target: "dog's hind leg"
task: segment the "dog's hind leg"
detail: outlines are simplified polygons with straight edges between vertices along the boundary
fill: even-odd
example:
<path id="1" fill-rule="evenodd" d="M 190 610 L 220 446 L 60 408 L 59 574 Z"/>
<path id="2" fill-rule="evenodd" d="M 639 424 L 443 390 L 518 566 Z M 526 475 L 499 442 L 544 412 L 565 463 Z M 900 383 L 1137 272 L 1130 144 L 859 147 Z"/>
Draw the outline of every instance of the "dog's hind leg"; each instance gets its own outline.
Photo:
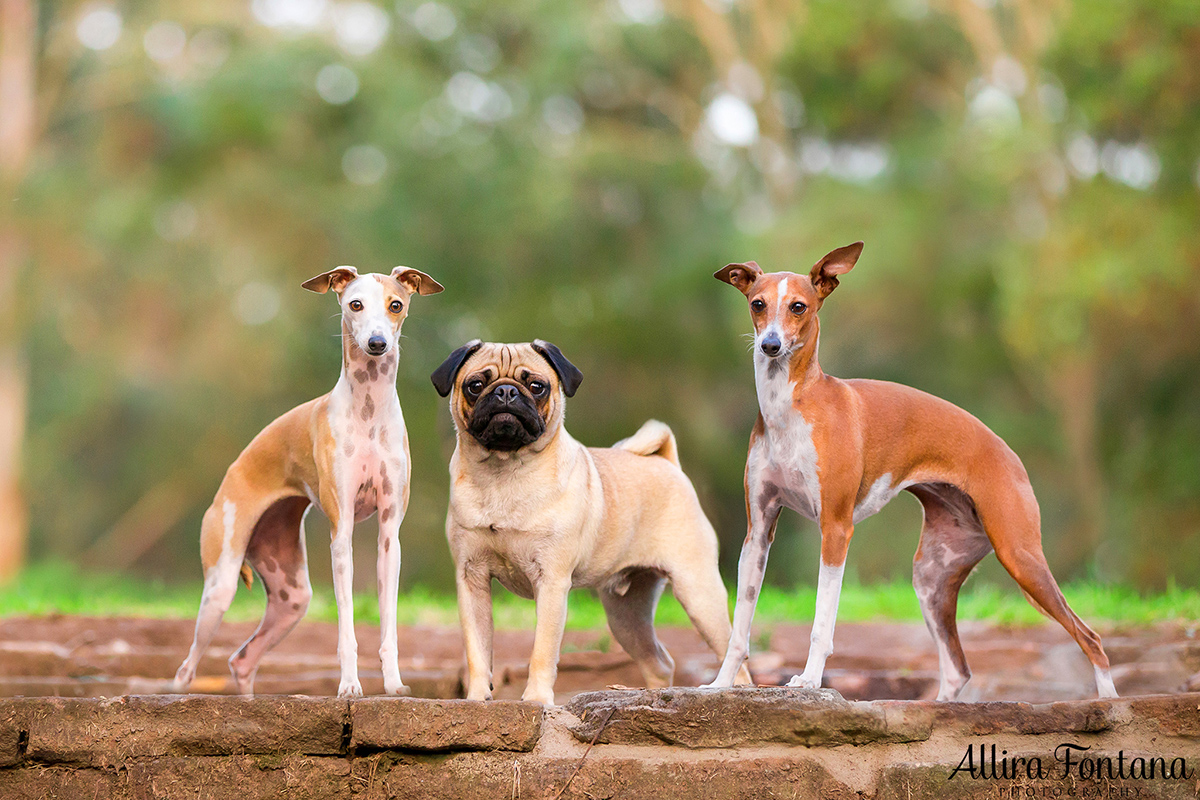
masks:
<path id="1" fill-rule="evenodd" d="M 176 672 L 173 687 L 176 692 L 184 692 L 194 679 L 198 665 L 235 596 L 239 575 L 242 571 L 245 549 L 252 523 L 249 513 L 258 509 L 238 509 L 238 503 L 219 492 L 218 497 L 205 513 L 201 533 L 201 553 L 205 571 L 205 581 L 195 628 L 194 639 L 186 659 Z"/>
<path id="2" fill-rule="evenodd" d="M 719 574 L 715 554 L 707 562 L 708 566 L 699 569 L 673 569 L 670 576 L 675 596 L 704 640 L 719 658 L 725 658 L 730 645 L 732 630 L 729 617 L 727 592 Z M 748 668 L 743 659 L 738 666 L 732 680 L 733 685 L 748 685 L 752 683 Z"/>
<path id="3" fill-rule="evenodd" d="M 239 693 L 252 694 L 255 676 L 261 658 L 290 632 L 306 613 L 312 594 L 308 574 L 303 525 L 303 518 L 311 503 L 305 497 L 290 497 L 278 501 L 268 508 L 258 520 L 248 546 L 245 558 L 262 579 L 268 604 L 258 630 L 230 658 L 229 665 Z"/>
<path id="4" fill-rule="evenodd" d="M 653 624 L 655 610 L 666 584 L 666 576 L 657 570 L 641 569 L 626 573 L 622 576 L 625 580 L 614 583 L 600 590 L 599 595 L 606 612 L 610 630 L 617 641 L 633 659 L 641 671 L 648 688 L 661 688 L 673 685 L 674 661 L 658 639 Z"/>
<path id="5" fill-rule="evenodd" d="M 1050 570 L 1041 547 L 1040 514 L 1031 488 L 1026 481 L 1009 486 L 987 487 L 986 493 L 975 498 L 980 517 L 1002 565 L 1016 581 L 1034 606 L 1061 624 L 1077 643 L 1093 666 L 1099 697 L 1117 697 L 1110 671 L 1110 665 L 1099 636 L 1069 608 Z"/>
<path id="6" fill-rule="evenodd" d="M 956 622 L 957 603 L 960 588 L 976 564 L 993 549 L 985 533 L 971 501 L 963 492 L 947 484 L 922 484 L 908 488 L 922 503 L 924 518 L 921 536 L 913 564 L 913 583 L 925 622 L 937 645 L 940 671 L 938 700 L 955 700 L 971 676 L 959 637 Z"/>

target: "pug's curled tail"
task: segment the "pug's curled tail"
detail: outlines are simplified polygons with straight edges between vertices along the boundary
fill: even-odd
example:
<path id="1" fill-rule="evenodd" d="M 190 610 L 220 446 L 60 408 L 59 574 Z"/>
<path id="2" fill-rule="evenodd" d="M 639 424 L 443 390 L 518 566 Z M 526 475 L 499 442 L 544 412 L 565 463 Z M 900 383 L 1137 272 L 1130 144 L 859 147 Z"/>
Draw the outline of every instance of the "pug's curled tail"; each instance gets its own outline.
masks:
<path id="1" fill-rule="evenodd" d="M 678 452 L 675 438 L 671 430 L 666 424 L 656 420 L 649 420 L 633 435 L 616 443 L 614 447 L 626 450 L 635 454 L 645 456 L 658 455 L 679 466 Z"/>

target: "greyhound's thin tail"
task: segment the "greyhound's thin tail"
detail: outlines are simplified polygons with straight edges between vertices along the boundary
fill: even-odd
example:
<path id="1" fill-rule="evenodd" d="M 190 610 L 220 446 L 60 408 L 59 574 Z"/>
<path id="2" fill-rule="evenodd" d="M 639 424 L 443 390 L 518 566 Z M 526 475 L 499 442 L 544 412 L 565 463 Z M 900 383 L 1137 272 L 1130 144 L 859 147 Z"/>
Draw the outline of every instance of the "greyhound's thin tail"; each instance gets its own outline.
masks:
<path id="1" fill-rule="evenodd" d="M 618 442 L 613 446 L 643 456 L 660 456 L 679 466 L 678 452 L 675 438 L 671 430 L 666 424 L 656 420 L 649 420 L 632 436 Z"/>
<path id="2" fill-rule="evenodd" d="M 250 566 L 247 562 L 243 562 L 240 571 L 241 580 L 245 585 L 247 589 L 251 589 L 254 579 L 253 572 Z"/>

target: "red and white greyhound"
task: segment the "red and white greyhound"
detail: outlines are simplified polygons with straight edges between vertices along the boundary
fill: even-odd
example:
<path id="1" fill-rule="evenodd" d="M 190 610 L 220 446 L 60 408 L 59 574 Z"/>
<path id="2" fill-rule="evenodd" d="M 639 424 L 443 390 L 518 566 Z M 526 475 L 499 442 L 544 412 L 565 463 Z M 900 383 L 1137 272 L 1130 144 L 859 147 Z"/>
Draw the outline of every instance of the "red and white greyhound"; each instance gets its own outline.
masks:
<path id="1" fill-rule="evenodd" d="M 787 272 L 764 273 L 755 262 L 728 265 L 714 275 L 746 295 L 755 330 L 754 363 L 760 413 L 751 435 L 745 474 L 748 531 L 739 560 L 738 592 L 729 647 L 713 687 L 728 688 L 748 654 L 751 623 L 779 513 L 785 505 L 821 525 L 821 563 L 810 649 L 804 671 L 789 682 L 792 687 L 819 688 L 832 641 L 845 561 L 855 523 L 874 514 L 902 490 L 912 492 L 922 504 L 925 519 L 914 563 L 913 583 L 925 621 L 938 646 L 940 670 L 939 700 L 955 700 L 971 676 L 956 629 L 958 591 L 975 565 L 992 550 L 1034 606 L 1062 624 L 1093 664 L 1099 696 L 1116 697 L 1108 660 L 1097 634 L 1069 608 L 1041 552 L 1040 512 L 1025 469 L 1016 454 L 977 418 L 948 402 L 904 385 L 874 380 L 843 380 L 824 374 L 818 363 L 819 310 L 842 276 L 853 268 L 862 250 L 861 242 L 831 251 L 805 276 Z"/>

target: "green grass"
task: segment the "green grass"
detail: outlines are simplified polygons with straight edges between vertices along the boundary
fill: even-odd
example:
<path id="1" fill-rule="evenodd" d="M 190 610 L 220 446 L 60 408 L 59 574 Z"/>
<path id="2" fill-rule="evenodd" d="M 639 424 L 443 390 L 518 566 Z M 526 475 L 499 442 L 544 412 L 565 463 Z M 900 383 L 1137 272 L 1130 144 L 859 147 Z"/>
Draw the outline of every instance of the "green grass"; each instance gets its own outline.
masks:
<path id="1" fill-rule="evenodd" d="M 29 567 L 17 580 L 0 589 L 0 617 L 66 615 L 190 618 L 196 614 L 202 584 L 167 584 L 121 576 L 86 573 L 60 563 L 45 563 Z M 1128 588 L 1085 582 L 1064 586 L 1064 593 L 1077 613 L 1089 622 L 1140 625 L 1158 622 L 1200 620 L 1200 591 L 1170 585 L 1164 593 L 1146 596 Z M 919 608 L 911 586 L 904 582 L 866 585 L 846 584 L 841 596 L 838 617 L 840 622 L 887 620 L 920 622 Z M 967 585 L 960 600 L 959 619 L 1018 625 L 1039 624 L 1044 618 L 1029 605 L 1015 586 L 999 586 L 980 582 Z M 761 593 L 755 617 L 756 625 L 810 622 L 815 608 L 815 588 L 801 588 L 789 591 L 766 587 Z M 398 614 L 400 625 L 458 625 L 454 596 L 418 588 L 401 593 Z M 495 624 L 501 629 L 532 629 L 535 621 L 534 604 L 498 588 L 495 593 Z M 568 629 L 579 630 L 604 629 L 603 607 L 592 592 L 573 591 L 569 606 Z M 251 592 L 241 589 L 226 618 L 233 620 L 258 620 L 264 603 L 259 581 Z M 330 587 L 317 587 L 308 618 L 336 622 L 336 608 Z M 686 626 L 690 624 L 680 605 L 668 594 L 660 606 L 656 620 L 662 626 Z M 374 596 L 363 594 L 355 596 L 356 621 L 378 622 L 378 609 Z"/>

